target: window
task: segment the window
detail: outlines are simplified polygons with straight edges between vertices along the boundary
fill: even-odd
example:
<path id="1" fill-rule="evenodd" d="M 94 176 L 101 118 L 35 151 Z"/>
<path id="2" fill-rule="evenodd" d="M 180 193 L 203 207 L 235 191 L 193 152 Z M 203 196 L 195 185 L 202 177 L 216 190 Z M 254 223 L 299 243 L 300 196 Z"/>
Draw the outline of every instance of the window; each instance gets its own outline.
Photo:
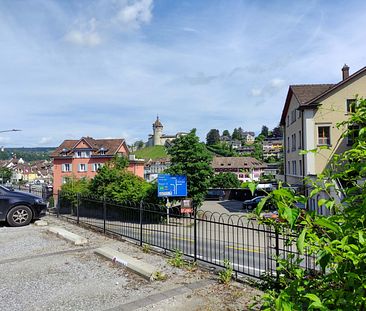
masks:
<path id="1" fill-rule="evenodd" d="M 349 133 L 348 131 L 347 142 L 347 146 L 352 146 L 355 142 L 356 137 L 358 136 L 359 130 L 359 126 L 357 125 L 350 125 L 348 128 Z"/>
<path id="2" fill-rule="evenodd" d="M 295 151 L 296 149 L 296 134 L 292 134 L 291 139 L 292 137 L 292 146 L 291 151 Z"/>
<path id="3" fill-rule="evenodd" d="M 291 152 L 290 151 L 290 139 L 288 136 L 287 141 L 287 153 Z"/>
<path id="4" fill-rule="evenodd" d="M 294 111 L 291 111 L 291 124 L 295 122 L 296 120 L 296 110 L 292 110 Z"/>
<path id="5" fill-rule="evenodd" d="M 292 161 L 292 171 L 293 175 L 297 175 L 297 172 L 296 161 Z"/>
<path id="6" fill-rule="evenodd" d="M 301 149 L 302 147 L 302 142 L 301 144 L 302 140 L 301 129 L 299 132 L 299 138 L 298 149 Z"/>
<path id="7" fill-rule="evenodd" d="M 357 99 L 347 99 L 346 102 L 346 113 L 353 113 L 355 112 L 356 104 L 357 106 L 356 100 Z"/>
<path id="8" fill-rule="evenodd" d="M 319 126 L 318 129 L 318 145 L 330 145 L 330 126 Z"/>
<path id="9" fill-rule="evenodd" d="M 302 160 L 299 160 L 299 175 L 302 176 L 303 175 L 302 164 Z"/>
<path id="10" fill-rule="evenodd" d="M 62 164 L 62 172 L 71 172 L 72 170 L 72 164 L 66 163 L 67 164 Z"/>
<path id="11" fill-rule="evenodd" d="M 290 165 L 290 161 L 288 161 L 287 166 L 287 174 L 290 174 L 291 173 L 290 168 L 291 168 Z"/>
<path id="12" fill-rule="evenodd" d="M 79 168 L 78 171 L 81 172 L 87 172 L 87 164 L 79 164 Z"/>
<path id="13" fill-rule="evenodd" d="M 75 157 L 78 158 L 89 158 L 90 156 L 90 151 L 76 151 L 75 153 Z"/>
<path id="14" fill-rule="evenodd" d="M 98 171 L 98 169 L 102 167 L 102 163 L 94 163 L 92 166 L 92 171 L 94 172 Z"/>

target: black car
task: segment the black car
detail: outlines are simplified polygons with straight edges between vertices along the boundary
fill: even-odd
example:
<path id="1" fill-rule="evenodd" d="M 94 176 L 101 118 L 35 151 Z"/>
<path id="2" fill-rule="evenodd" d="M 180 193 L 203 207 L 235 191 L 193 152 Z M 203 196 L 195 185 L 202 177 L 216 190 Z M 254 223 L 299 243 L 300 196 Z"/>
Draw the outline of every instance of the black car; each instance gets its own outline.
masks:
<path id="1" fill-rule="evenodd" d="M 33 195 L 29 193 L 20 192 L 9 189 L 3 186 L 0 186 L 0 221 L 5 221 L 11 226 L 15 226 L 15 227 L 28 225 L 33 219 L 37 219 L 46 214 L 47 204 L 40 197 Z"/>
<path id="2" fill-rule="evenodd" d="M 264 196 L 257 196 L 250 200 L 245 200 L 243 203 L 243 209 L 252 210 L 254 210 L 262 199 L 266 197 Z M 269 201 L 266 201 L 265 206 L 264 204 L 264 209 L 267 210 L 272 210 L 273 208 L 273 207 Z"/>

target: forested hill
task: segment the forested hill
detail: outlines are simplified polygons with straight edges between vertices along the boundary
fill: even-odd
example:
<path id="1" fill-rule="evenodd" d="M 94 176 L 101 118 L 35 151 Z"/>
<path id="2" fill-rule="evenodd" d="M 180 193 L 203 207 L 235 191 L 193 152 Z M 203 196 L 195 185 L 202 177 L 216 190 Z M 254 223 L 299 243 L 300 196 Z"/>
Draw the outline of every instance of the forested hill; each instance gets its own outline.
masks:
<path id="1" fill-rule="evenodd" d="M 21 148 L 4 148 L 4 151 L 0 150 L 0 160 L 7 160 L 12 158 L 14 154 L 15 154 L 18 159 L 21 158 L 25 161 L 28 162 L 39 160 L 48 160 L 50 159 L 50 155 L 52 151 L 56 149 L 56 147 L 40 147 L 28 148 L 25 147 Z"/>

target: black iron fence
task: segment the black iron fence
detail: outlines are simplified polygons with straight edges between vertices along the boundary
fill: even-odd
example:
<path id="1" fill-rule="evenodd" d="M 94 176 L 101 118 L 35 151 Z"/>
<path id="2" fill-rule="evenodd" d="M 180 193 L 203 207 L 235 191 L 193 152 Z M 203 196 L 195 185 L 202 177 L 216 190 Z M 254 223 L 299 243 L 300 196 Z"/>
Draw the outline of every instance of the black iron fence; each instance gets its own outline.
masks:
<path id="1" fill-rule="evenodd" d="M 294 256 L 294 260 L 302 256 L 304 266 L 310 269 L 316 269 L 313 258 L 298 254 L 292 240 L 296 237 L 276 231 L 273 226 L 259 223 L 255 219 L 251 219 L 242 214 L 223 214 L 208 212 L 195 211 L 191 214 L 181 214 L 179 208 L 167 208 L 163 206 L 142 202 L 138 203 L 126 202 L 122 204 L 103 199 L 87 197 L 79 195 L 73 196 L 60 192 L 58 196 L 57 211 L 58 215 L 81 224 L 91 226 L 105 233 L 111 233 L 134 240 L 140 245 L 146 244 L 158 247 L 168 251 L 180 250 L 186 256 L 195 260 L 224 268 L 224 262 L 228 259 L 236 273 L 258 278 L 265 273 L 275 275 L 276 271 L 276 257 L 286 258 Z"/>
<path id="2" fill-rule="evenodd" d="M 46 185 L 40 184 L 42 185 L 14 185 L 12 186 L 14 190 L 17 190 L 23 192 L 31 193 L 40 197 L 47 201 L 52 197 L 52 187 L 50 187 Z"/>

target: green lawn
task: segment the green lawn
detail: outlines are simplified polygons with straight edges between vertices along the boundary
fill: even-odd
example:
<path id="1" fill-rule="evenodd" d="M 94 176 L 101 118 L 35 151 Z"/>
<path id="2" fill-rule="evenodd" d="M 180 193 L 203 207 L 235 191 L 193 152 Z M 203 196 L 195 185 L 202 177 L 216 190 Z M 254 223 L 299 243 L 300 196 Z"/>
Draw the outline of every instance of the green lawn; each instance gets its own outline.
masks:
<path id="1" fill-rule="evenodd" d="M 151 159 L 155 159 L 168 157 L 164 146 L 153 146 L 151 147 L 146 147 L 135 152 L 136 158 Z"/>

